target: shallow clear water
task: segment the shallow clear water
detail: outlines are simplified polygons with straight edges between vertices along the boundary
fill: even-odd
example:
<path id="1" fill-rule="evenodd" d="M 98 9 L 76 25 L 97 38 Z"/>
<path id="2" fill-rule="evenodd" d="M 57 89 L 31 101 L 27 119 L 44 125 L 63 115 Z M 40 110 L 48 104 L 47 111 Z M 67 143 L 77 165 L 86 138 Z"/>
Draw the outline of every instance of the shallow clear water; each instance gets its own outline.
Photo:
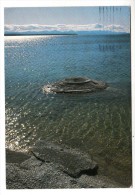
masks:
<path id="1" fill-rule="evenodd" d="M 95 160 L 99 163 L 99 172 L 112 178 L 128 186 L 131 184 L 131 155 L 132 151 L 131 134 L 131 94 L 130 87 L 131 83 L 130 68 L 131 64 L 130 59 L 130 35 L 86 36 L 49 36 L 33 36 L 5 37 L 5 76 L 6 120 L 6 147 L 15 150 L 28 150 L 30 146 L 34 145 L 36 140 L 45 139 L 66 144 L 70 146 L 78 148 L 91 154 Z M 54 82 L 71 76 L 82 76 L 89 77 L 94 79 L 106 81 L 109 85 L 107 90 L 93 94 L 43 94 L 42 87 L 46 84 Z"/>

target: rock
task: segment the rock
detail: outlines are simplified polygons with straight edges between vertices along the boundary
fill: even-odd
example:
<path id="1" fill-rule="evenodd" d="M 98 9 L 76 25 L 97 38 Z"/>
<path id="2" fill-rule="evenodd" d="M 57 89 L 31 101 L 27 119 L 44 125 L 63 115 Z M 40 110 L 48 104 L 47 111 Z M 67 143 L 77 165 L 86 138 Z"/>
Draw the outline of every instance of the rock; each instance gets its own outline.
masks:
<path id="1" fill-rule="evenodd" d="M 90 156 L 78 150 L 69 148 L 63 145 L 59 145 L 45 141 L 38 141 L 33 148 L 33 152 L 31 157 L 21 153 L 8 151 L 7 154 L 6 175 L 6 185 L 7 189 L 48 189 L 79 188 L 111 188 L 126 187 L 122 185 L 111 180 L 104 176 L 97 175 L 97 163 L 92 160 Z M 12 152 L 12 157 L 9 162 L 11 155 Z M 30 158 L 25 159 L 26 156 Z M 19 155 L 22 158 L 18 158 Z"/>
<path id="2" fill-rule="evenodd" d="M 86 175 L 82 175 L 79 179 L 78 177 L 78 182 L 82 187 L 87 188 L 113 188 L 124 187 L 123 185 L 116 183 L 118 182 L 113 181 L 105 176 L 99 175 L 97 175 L 93 177 L 91 177 L 93 176 L 89 177 Z"/>
<path id="3" fill-rule="evenodd" d="M 82 175 L 78 178 L 73 178 L 66 174 L 61 170 L 59 169 L 59 165 L 58 165 L 54 163 L 43 163 L 38 160 L 34 157 L 31 157 L 31 158 L 27 160 L 20 164 L 14 163 L 7 163 L 6 168 L 6 185 L 7 189 L 51 189 L 76 188 L 74 189 L 81 188 L 104 188 L 104 187 L 108 188 L 112 188 L 125 187 L 113 181 L 112 181 L 104 176 L 97 176 L 99 175 L 94 176 Z"/>
<path id="4" fill-rule="evenodd" d="M 81 185 L 77 182 L 73 184 L 70 182 L 71 178 L 67 175 L 58 169 L 58 166 L 53 163 L 44 163 L 41 165 L 40 161 L 38 161 L 34 156 L 33 158 L 26 160 L 26 162 L 21 165 L 14 164 L 10 163 L 7 164 L 6 169 L 7 167 L 6 173 L 7 171 L 7 178 L 6 182 L 7 186 L 7 189 L 45 189 L 72 188 L 81 188 Z M 24 165 L 25 163 L 25 167 Z"/>
<path id="5" fill-rule="evenodd" d="M 79 151 L 74 149 L 68 149 L 61 145 L 56 145 L 56 144 L 45 141 L 38 141 L 34 147 L 33 150 L 34 154 L 38 155 L 37 156 L 37 158 L 39 158 L 45 161 L 48 161 L 59 164 L 62 168 L 65 173 L 75 178 L 79 177 L 83 174 L 91 175 L 95 175 L 97 174 L 98 166 L 96 162 L 92 160 L 90 156 Z"/>
<path id="6" fill-rule="evenodd" d="M 71 78 L 67 78 L 64 80 L 60 81 L 47 85 L 46 84 L 43 88 L 43 92 L 48 93 L 89 93 L 98 91 L 106 89 L 108 87 L 107 83 L 106 83 L 102 81 L 93 80 L 86 77 L 75 77 Z"/>
<path id="7" fill-rule="evenodd" d="M 12 162 L 13 163 L 20 163 L 26 160 L 31 157 L 30 155 L 22 152 L 18 152 L 12 151 L 8 149 L 6 149 L 6 162 L 8 163 Z"/>

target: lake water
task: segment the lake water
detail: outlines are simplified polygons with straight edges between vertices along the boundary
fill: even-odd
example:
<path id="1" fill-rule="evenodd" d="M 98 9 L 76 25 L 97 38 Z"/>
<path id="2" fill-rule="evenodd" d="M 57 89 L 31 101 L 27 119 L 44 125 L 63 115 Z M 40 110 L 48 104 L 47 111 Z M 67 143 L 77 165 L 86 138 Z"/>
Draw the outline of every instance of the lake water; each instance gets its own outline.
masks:
<path id="1" fill-rule="evenodd" d="M 99 173 L 107 176 L 127 186 L 131 186 L 132 176 L 132 168 L 131 117 L 131 66 L 130 35 L 84 36 L 57 36 L 51 35 L 49 36 L 19 36 L 5 37 L 5 79 L 6 123 L 6 147 L 12 150 L 27 151 L 30 147 L 34 145 L 36 140 L 44 139 L 65 144 L 74 148 L 77 148 L 90 154 L 99 164 Z M 66 77 L 83 76 L 107 82 L 109 86 L 107 90 L 93 94 L 47 94 L 43 93 L 42 88 L 46 84 L 61 80 Z"/>

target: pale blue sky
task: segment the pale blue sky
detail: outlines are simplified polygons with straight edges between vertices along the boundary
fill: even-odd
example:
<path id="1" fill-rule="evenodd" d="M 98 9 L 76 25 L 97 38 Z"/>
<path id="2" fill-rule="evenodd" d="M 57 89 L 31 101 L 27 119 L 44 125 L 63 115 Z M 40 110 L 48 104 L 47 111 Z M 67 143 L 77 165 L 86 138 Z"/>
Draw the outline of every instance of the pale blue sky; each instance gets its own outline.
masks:
<path id="1" fill-rule="evenodd" d="M 20 25 L 27 24 L 43 24 L 47 25 L 62 24 L 86 24 L 103 23 L 103 20 L 105 25 L 108 24 L 112 24 L 114 20 L 115 25 L 116 24 L 123 25 L 129 28 L 130 26 L 130 21 L 129 17 L 130 11 L 129 7 L 122 7 L 120 10 L 120 7 L 115 7 L 113 10 L 113 7 L 108 7 L 108 10 L 107 7 L 101 7 L 100 11 L 101 13 L 101 18 L 99 15 L 99 7 L 61 7 L 31 8 L 24 8 L 20 7 L 22 8 L 5 8 L 5 15 L 4 20 L 5 18 L 5 24 L 16 24 Z M 114 12 L 114 17 L 113 15 Z"/>

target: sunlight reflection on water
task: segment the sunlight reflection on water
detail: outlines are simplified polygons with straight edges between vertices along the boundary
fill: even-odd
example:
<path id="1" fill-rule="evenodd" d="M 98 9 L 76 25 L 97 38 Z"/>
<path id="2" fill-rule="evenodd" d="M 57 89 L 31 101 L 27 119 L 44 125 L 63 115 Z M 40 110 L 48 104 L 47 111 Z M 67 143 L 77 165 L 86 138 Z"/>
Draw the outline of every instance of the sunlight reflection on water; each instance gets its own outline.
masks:
<path id="1" fill-rule="evenodd" d="M 116 168 L 116 165 L 124 166 L 124 171 L 118 176 L 125 174 L 124 178 L 130 173 L 131 165 L 131 104 L 130 77 L 130 40 L 129 36 L 110 36 L 106 37 L 102 36 L 37 36 L 20 37 L 6 37 L 5 46 L 5 60 L 6 114 L 6 147 L 14 150 L 25 151 L 35 144 L 38 139 L 46 139 L 50 141 L 61 142 L 72 147 L 80 148 L 81 150 L 85 151 L 94 156 L 98 156 L 99 160 L 103 157 L 104 161 L 111 162 L 111 168 Z M 106 81 L 109 85 L 109 88 L 103 92 L 94 94 L 84 94 L 78 95 L 52 94 L 48 95 L 43 93 L 42 89 L 44 85 L 73 76 L 86 76 L 89 78 Z M 107 166 L 104 163 L 103 167 Z M 114 41 L 114 47 L 112 47 Z"/>

